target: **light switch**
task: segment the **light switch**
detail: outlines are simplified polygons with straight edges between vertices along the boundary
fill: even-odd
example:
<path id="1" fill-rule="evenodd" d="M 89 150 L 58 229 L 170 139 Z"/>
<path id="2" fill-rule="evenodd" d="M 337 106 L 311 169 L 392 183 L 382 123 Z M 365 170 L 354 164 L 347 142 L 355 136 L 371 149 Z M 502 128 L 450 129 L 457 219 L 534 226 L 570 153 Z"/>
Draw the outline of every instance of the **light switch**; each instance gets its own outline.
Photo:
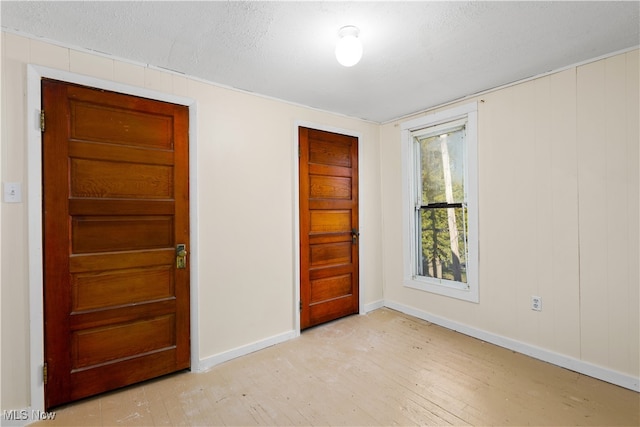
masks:
<path id="1" fill-rule="evenodd" d="M 4 203 L 22 203 L 22 196 L 21 183 L 17 182 L 3 182 Z"/>

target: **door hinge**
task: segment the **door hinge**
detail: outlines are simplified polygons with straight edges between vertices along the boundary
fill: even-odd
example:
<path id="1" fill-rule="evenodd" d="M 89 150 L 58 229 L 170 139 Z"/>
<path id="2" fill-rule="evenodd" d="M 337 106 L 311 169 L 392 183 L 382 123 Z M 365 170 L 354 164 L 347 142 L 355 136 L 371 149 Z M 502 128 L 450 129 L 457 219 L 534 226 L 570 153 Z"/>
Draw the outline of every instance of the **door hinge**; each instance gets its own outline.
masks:
<path id="1" fill-rule="evenodd" d="M 298 149 L 298 156 L 300 159 L 301 155 L 301 148 L 299 144 Z"/>
<path id="2" fill-rule="evenodd" d="M 303 307 L 302 301 L 300 299 L 299 304 L 299 311 L 302 311 Z"/>
<path id="3" fill-rule="evenodd" d="M 41 132 L 44 132 L 45 130 L 45 114 L 44 110 L 41 110 L 40 113 L 40 128 Z"/>
<path id="4" fill-rule="evenodd" d="M 44 363 L 43 368 L 43 381 L 44 385 L 47 385 L 48 381 L 48 367 L 47 363 Z"/>

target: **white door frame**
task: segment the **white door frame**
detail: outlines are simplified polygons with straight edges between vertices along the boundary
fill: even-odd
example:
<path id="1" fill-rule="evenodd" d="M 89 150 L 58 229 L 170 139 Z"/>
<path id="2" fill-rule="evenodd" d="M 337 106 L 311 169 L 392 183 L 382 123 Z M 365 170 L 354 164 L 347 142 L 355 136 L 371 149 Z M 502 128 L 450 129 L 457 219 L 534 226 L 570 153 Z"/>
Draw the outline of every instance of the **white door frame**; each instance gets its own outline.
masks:
<path id="1" fill-rule="evenodd" d="M 358 173 L 360 176 L 362 164 L 361 158 L 362 148 L 362 133 L 355 131 L 297 119 L 294 124 L 293 151 L 293 163 L 292 167 L 293 175 L 293 221 L 294 229 L 293 233 L 294 279 L 294 327 L 296 336 L 300 336 L 300 312 L 299 307 L 300 297 L 300 230 L 299 217 L 300 213 L 299 198 L 299 181 L 300 177 L 299 168 L 299 127 L 303 127 L 350 136 L 358 138 Z M 358 258 L 359 264 L 358 272 L 359 276 L 358 280 L 359 292 L 359 314 L 365 314 L 364 299 L 364 283 L 362 269 L 360 268 L 362 255 L 362 249 L 361 240 L 359 237 L 358 252 Z M 359 219 L 358 230 L 362 236 L 363 213 L 360 209 L 362 203 L 359 178 L 358 191 L 358 215 Z"/>
<path id="2" fill-rule="evenodd" d="M 190 298 L 191 370 L 199 370 L 198 314 L 198 293 L 197 190 L 197 145 L 196 141 L 197 133 L 197 105 L 196 100 L 133 86 L 41 66 L 27 64 L 27 181 L 28 247 L 30 343 L 30 410 L 44 410 L 44 387 L 42 374 L 44 361 L 43 288 L 43 265 L 42 192 L 42 134 L 40 130 L 41 92 L 41 78 L 49 78 L 166 102 L 187 106 L 189 110 L 189 181 L 190 237 L 191 241 L 190 260 L 191 265 L 190 280 Z"/>

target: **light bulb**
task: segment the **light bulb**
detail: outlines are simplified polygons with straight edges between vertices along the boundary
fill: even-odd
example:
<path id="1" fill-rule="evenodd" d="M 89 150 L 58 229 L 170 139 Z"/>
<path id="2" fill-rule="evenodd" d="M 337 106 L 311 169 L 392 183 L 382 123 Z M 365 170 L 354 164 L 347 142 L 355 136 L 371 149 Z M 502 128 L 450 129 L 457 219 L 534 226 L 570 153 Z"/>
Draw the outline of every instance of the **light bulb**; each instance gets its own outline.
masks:
<path id="1" fill-rule="evenodd" d="M 335 52 L 336 58 L 340 64 L 347 67 L 351 67 L 359 62 L 363 53 L 363 47 L 359 37 L 358 39 L 359 32 L 358 28 L 351 26 L 347 26 L 340 29 L 339 34 L 339 39 L 337 43 Z"/>

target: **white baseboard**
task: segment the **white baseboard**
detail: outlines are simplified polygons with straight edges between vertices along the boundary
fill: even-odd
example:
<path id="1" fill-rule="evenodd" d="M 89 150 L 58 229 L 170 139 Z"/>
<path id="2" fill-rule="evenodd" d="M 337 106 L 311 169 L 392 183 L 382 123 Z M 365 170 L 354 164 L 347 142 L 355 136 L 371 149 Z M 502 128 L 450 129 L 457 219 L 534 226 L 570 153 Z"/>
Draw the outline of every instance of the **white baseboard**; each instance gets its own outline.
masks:
<path id="1" fill-rule="evenodd" d="M 374 310 L 384 307 L 384 300 L 380 299 L 382 300 L 375 301 L 371 303 L 367 304 L 364 305 L 364 312 L 360 314 L 365 314 Z"/>
<path id="2" fill-rule="evenodd" d="M 640 378 L 596 365 L 529 344 L 482 330 L 425 312 L 416 308 L 395 302 L 386 300 L 384 306 L 470 336 L 532 357 L 570 370 L 620 386 L 640 393 Z"/>
<path id="3" fill-rule="evenodd" d="M 254 352 L 292 339 L 296 337 L 296 333 L 292 330 L 258 341 L 239 347 L 199 360 L 198 366 L 194 367 L 192 365 L 192 371 L 200 372 L 205 371 L 219 364 Z"/>
<path id="4" fill-rule="evenodd" d="M 197 372 L 205 371 L 217 365 L 235 358 L 246 355 L 251 353 L 292 339 L 298 336 L 294 330 L 287 332 L 258 341 L 239 347 L 199 360 L 196 366 L 192 366 L 192 371 Z M 364 305 L 364 314 L 377 309 L 384 307 L 384 301 L 383 299 Z"/>

